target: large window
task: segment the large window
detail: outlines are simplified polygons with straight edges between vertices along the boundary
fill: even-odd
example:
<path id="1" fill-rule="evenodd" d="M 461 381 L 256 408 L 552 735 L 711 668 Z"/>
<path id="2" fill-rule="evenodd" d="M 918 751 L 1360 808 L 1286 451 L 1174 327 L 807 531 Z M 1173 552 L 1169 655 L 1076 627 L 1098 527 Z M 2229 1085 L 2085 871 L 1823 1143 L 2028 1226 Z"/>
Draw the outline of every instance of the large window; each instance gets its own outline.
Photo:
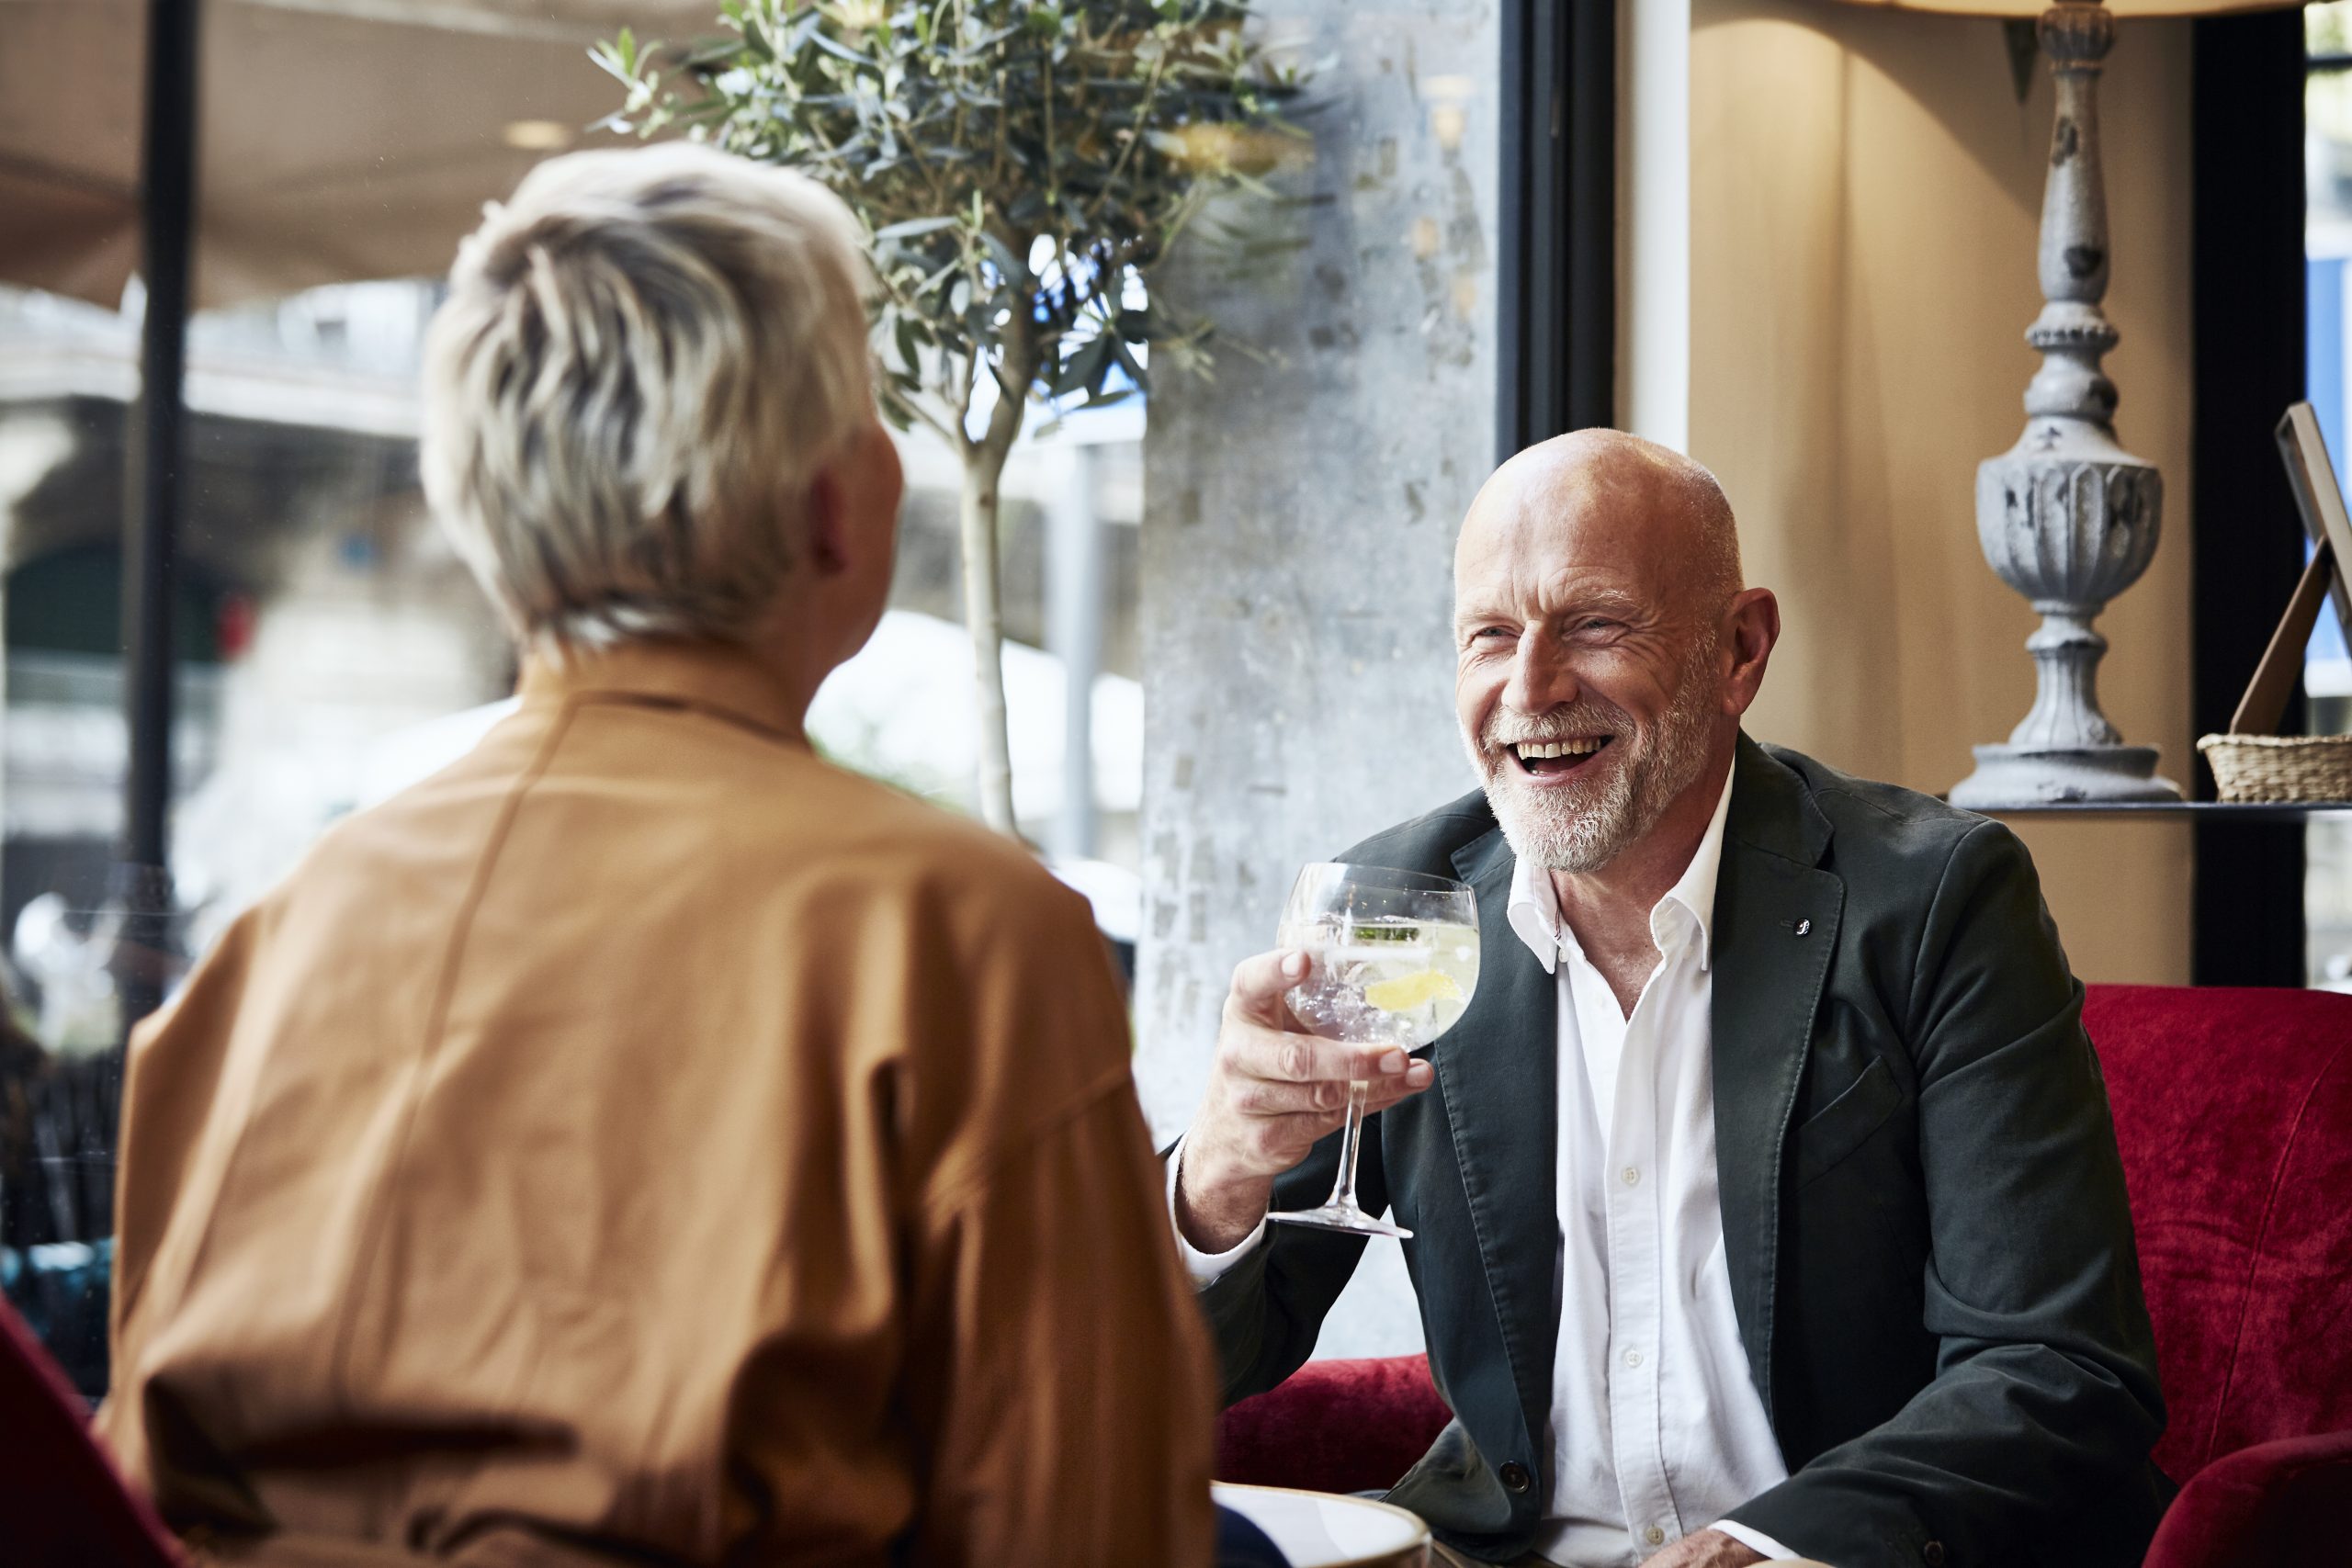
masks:
<path id="1" fill-rule="evenodd" d="M 492 611 L 427 514 L 416 469 L 419 352 L 438 286 L 413 280 L 335 286 L 196 317 L 190 333 L 187 508 L 175 619 L 177 705 L 171 866 L 177 903 L 175 955 L 193 960 L 236 912 L 283 875 L 321 831 L 462 755 L 511 705 L 516 660 Z M 120 1037 L 115 887 L 125 767 L 121 601 L 125 402 L 135 383 L 139 298 L 112 310 L 27 290 L 0 293 L 0 515 L 6 524 L 5 715 L 0 716 L 0 964 L 17 1034 L 4 1061 L 0 1229 L 12 1291 L 85 1378 L 96 1376 L 94 1309 L 76 1265 L 102 1271 Z M 1133 400 L 1025 439 L 1008 468 L 1005 585 L 1016 801 L 1025 832 L 1064 862 L 1114 937 L 1132 942 L 1141 718 L 1135 612 L 1142 402 Z M 910 492 L 893 607 L 873 640 L 820 694 L 810 732 L 830 755 L 963 810 L 971 793 L 970 653 L 960 625 L 954 459 L 942 447 L 908 438 Z M 1071 715 L 1071 667 L 1086 711 Z"/>

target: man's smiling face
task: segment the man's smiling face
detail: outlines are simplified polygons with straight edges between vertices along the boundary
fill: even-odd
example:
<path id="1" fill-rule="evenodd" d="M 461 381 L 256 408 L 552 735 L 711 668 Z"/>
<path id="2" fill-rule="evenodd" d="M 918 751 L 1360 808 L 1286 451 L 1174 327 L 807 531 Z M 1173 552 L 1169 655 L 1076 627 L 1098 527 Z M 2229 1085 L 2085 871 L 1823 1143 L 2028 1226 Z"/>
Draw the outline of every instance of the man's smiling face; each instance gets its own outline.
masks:
<path id="1" fill-rule="evenodd" d="M 1712 537 L 1690 478 L 1645 444 L 1608 432 L 1549 444 L 1515 457 L 1487 484 L 1465 519 L 1456 551 L 1457 712 L 1464 739 L 1503 829 L 1520 857 L 1556 872 L 1593 872 L 1647 832 L 1672 802 L 1697 781 L 1736 725 L 1724 703 L 1719 617 L 1736 583 L 1736 554 L 1724 563 L 1725 539 Z"/>

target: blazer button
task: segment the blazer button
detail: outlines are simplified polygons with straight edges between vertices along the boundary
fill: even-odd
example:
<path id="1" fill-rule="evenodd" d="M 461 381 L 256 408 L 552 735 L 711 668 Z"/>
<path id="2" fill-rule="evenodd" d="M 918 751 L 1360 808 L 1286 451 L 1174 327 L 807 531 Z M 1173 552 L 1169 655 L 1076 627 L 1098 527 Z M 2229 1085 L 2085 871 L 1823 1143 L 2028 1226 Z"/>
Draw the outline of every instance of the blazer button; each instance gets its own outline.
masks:
<path id="1" fill-rule="evenodd" d="M 1532 1483 L 1532 1478 L 1527 1467 L 1515 1461 L 1504 1463 L 1499 1472 L 1499 1478 L 1507 1490 L 1515 1495 L 1527 1493 Z"/>
<path id="2" fill-rule="evenodd" d="M 1940 1541 L 1931 1540 L 1926 1543 L 1922 1550 L 1923 1558 L 1928 1568 L 1942 1568 L 1946 1559 L 1945 1548 Z"/>

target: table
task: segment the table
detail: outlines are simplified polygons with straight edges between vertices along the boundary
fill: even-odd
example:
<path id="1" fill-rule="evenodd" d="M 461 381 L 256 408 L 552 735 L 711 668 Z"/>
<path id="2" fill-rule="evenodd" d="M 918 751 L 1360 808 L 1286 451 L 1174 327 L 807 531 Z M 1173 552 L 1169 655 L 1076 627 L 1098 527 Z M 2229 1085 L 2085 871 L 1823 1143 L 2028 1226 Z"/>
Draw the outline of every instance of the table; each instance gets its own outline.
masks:
<path id="1" fill-rule="evenodd" d="M 1270 1537 L 1295 1568 L 1428 1568 L 1431 1559 L 1429 1528 L 1414 1514 L 1391 1505 L 1361 1498 L 1289 1489 L 1218 1483 L 1212 1485 L 1214 1501 L 1244 1516 Z"/>

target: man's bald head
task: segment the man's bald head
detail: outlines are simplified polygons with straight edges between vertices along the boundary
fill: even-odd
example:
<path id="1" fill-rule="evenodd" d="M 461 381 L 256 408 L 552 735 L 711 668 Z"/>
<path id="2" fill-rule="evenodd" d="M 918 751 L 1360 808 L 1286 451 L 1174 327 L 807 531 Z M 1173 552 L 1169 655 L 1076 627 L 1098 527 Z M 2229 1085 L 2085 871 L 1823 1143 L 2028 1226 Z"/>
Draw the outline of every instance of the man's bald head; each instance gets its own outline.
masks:
<path id="1" fill-rule="evenodd" d="M 1696 833 L 1713 806 L 1704 781 L 1722 778 L 1779 626 L 1770 593 L 1743 590 L 1734 516 L 1719 485 L 1703 467 L 1667 448 L 1616 431 L 1589 430 L 1555 438 L 1516 455 L 1484 485 L 1464 522 L 1455 554 L 1456 705 L 1463 734 L 1505 834 L 1521 858 L 1564 874 L 1598 871 L 1668 820 Z"/>
<path id="2" fill-rule="evenodd" d="M 1679 595 L 1688 592 L 1687 608 L 1704 616 L 1715 614 L 1742 588 L 1742 575 L 1736 524 L 1730 505 L 1713 472 L 1678 451 L 1623 432 L 1594 428 L 1566 434 L 1525 448 L 1499 467 L 1481 489 L 1465 516 L 1457 547 L 1457 565 L 1464 551 L 1492 547 L 1500 538 L 1595 523 L 1602 524 L 1629 555 L 1651 556 L 1666 575 L 1660 584 Z"/>

